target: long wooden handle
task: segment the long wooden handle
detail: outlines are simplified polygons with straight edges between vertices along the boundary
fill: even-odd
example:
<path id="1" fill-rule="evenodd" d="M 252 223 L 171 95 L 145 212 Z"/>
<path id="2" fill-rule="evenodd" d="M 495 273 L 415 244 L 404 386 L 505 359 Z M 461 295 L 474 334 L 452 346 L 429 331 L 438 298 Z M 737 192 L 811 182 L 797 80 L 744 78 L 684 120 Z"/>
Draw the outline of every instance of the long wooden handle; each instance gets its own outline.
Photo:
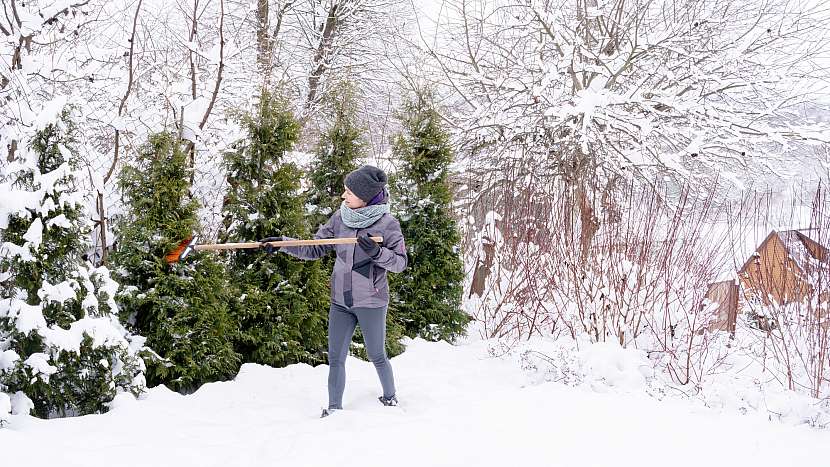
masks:
<path id="1" fill-rule="evenodd" d="M 193 249 L 199 251 L 210 250 L 218 250 L 247 249 L 258 248 L 266 244 L 276 247 L 293 246 L 323 245 L 336 244 L 352 244 L 357 243 L 357 238 L 331 238 L 329 239 L 299 240 L 290 240 L 276 241 L 264 243 L 255 242 L 235 243 L 209 244 L 194 245 Z M 383 243 L 383 237 L 369 237 L 374 241 L 378 243 Z"/>

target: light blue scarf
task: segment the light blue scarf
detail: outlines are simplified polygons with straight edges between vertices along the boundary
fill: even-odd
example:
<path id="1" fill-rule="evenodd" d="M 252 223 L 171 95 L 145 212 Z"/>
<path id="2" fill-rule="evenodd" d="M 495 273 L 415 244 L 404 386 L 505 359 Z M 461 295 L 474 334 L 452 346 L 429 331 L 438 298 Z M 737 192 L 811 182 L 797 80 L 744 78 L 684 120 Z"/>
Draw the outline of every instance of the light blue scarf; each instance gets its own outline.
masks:
<path id="1" fill-rule="evenodd" d="M 390 205 L 387 203 L 367 206 L 356 209 L 350 209 L 343 201 L 340 208 L 341 217 L 345 225 L 351 228 L 362 229 L 372 225 L 385 214 L 390 212 Z"/>

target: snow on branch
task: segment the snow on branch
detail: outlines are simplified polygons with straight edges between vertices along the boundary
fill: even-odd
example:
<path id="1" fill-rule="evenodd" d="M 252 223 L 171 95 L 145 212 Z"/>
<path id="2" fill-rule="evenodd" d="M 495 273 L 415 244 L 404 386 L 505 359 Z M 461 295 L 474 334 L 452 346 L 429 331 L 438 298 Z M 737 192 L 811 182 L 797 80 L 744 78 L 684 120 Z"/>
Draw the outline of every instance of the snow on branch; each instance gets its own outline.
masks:
<path id="1" fill-rule="evenodd" d="M 470 7 L 467 2 L 448 2 L 451 11 L 439 47 L 425 46 L 436 63 L 436 72 L 452 90 L 457 104 L 457 124 L 468 146 L 484 142 L 497 152 L 517 147 L 552 172 L 582 177 L 583 171 L 601 168 L 611 173 L 650 179 L 656 172 L 682 178 L 691 171 L 711 176 L 724 172 L 761 173 L 761 159 L 807 152 L 809 146 L 830 141 L 828 124 L 808 119 L 804 110 L 822 106 L 815 93 L 828 77 L 828 69 L 816 66 L 821 54 L 830 50 L 830 20 L 825 8 L 800 2 L 733 0 L 720 2 L 667 0 L 623 2 L 530 1 L 522 2 L 497 1 Z"/>

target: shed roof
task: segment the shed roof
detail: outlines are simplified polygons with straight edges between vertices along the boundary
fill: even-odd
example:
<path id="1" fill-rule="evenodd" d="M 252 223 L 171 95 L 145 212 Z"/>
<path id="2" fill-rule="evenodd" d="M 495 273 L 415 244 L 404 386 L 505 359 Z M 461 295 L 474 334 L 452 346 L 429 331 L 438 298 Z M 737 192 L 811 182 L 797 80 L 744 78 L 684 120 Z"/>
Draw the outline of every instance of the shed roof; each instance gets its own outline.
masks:
<path id="1" fill-rule="evenodd" d="M 759 246 L 756 250 L 756 253 L 764 249 L 769 241 L 776 237 L 781 241 L 788 255 L 803 274 L 808 271 L 823 270 L 827 269 L 826 261 L 822 261 L 808 245 L 812 245 L 822 250 L 826 259 L 828 249 L 798 230 L 786 230 L 784 231 L 772 231 Z M 751 263 L 756 255 L 752 255 L 744 264 L 738 272 L 742 274 Z"/>

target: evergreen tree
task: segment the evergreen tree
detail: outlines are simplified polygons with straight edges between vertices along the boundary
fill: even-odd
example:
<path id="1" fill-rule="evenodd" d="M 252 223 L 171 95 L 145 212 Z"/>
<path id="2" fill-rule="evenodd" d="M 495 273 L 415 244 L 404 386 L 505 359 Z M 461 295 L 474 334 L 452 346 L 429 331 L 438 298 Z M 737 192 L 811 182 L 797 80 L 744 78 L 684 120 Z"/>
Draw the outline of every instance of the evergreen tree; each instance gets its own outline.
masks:
<path id="1" fill-rule="evenodd" d="M 325 362 L 328 292 L 327 279 L 318 262 L 305 262 L 283 254 L 267 255 L 261 252 L 242 251 L 233 257 L 230 267 L 230 274 L 241 295 L 233 309 L 241 328 L 235 347 L 245 361 L 277 366 L 300 362 L 312 364 Z M 300 191 L 301 172 L 293 163 L 286 161 L 286 154 L 298 139 L 300 128 L 285 101 L 264 91 L 256 114 L 243 116 L 242 123 L 247 130 L 247 138 L 236 143 L 234 151 L 225 154 L 229 190 L 223 209 L 226 228 L 223 236 L 233 241 L 253 241 L 269 236 L 308 237 L 304 209 L 306 202 Z"/>
<path id="2" fill-rule="evenodd" d="M 127 212 L 116 221 L 118 247 L 111 257 L 120 281 L 126 288 L 119 296 L 125 317 L 147 340 L 147 344 L 156 353 L 148 358 L 147 376 L 150 385 L 165 384 L 180 392 L 191 392 L 204 383 L 234 377 L 241 360 L 232 345 L 238 326 L 228 308 L 233 295 L 225 270 L 213 252 L 195 252 L 181 262 L 168 264 L 164 256 L 200 228 L 197 219 L 198 202 L 189 195 L 190 166 L 180 143 L 168 133 L 152 135 L 139 152 L 133 164 L 124 168 L 119 177 L 119 186 Z"/>
<path id="3" fill-rule="evenodd" d="M 341 205 L 341 195 L 344 190 L 344 181 L 347 174 L 359 167 L 358 161 L 367 157 L 366 144 L 363 137 L 364 129 L 358 124 L 357 105 L 354 87 L 351 83 L 341 83 L 328 99 L 325 109 L 326 117 L 331 123 L 330 127 L 322 134 L 317 146 L 315 160 L 309 175 L 311 186 L 308 192 L 308 202 L 311 207 L 309 215 L 309 224 L 313 230 L 325 222 Z M 400 324 L 390 319 L 387 326 L 386 341 L 387 355 L 396 356 L 405 351 L 401 341 L 403 330 Z M 368 360 L 363 343 L 362 332 L 358 326 L 351 349 L 352 354 L 364 360 Z M 331 275 L 335 260 L 333 254 L 321 259 L 323 271 Z"/>
<path id="4" fill-rule="evenodd" d="M 75 415 L 104 412 L 117 393 L 124 391 L 137 395 L 144 390 L 143 362 L 137 353 L 143 344 L 143 338 L 129 334 L 118 320 L 118 310 L 114 298 L 118 287 L 105 267 L 96 268 L 85 260 L 91 226 L 86 197 L 78 185 L 76 141 L 70 111 L 66 109 L 56 121 L 37 131 L 32 139 L 17 152 L 17 158 L 6 166 L 0 191 L 12 202 L 3 204 L 11 209 L 2 213 L 0 220 L 0 350 L 0 394 L 13 401 L 17 412 L 44 417 Z"/>
<path id="5" fill-rule="evenodd" d="M 409 266 L 403 273 L 392 275 L 393 309 L 395 316 L 404 326 L 406 335 L 413 337 L 418 336 L 431 340 L 453 340 L 464 333 L 470 318 L 461 308 L 463 274 L 463 265 L 459 254 L 460 234 L 451 213 L 452 197 L 448 182 L 448 173 L 453 157 L 448 134 L 441 126 L 440 117 L 434 106 L 430 92 L 418 91 L 413 99 L 405 104 L 399 116 L 403 130 L 394 141 L 393 154 L 401 163 L 399 170 L 390 181 L 395 201 L 393 207 L 399 220 L 408 249 Z"/>
<path id="6" fill-rule="evenodd" d="M 344 179 L 347 174 L 358 168 L 357 161 L 366 157 L 366 147 L 363 138 L 363 130 L 357 122 L 357 110 L 353 87 L 349 84 L 341 84 L 327 101 L 326 118 L 331 121 L 331 125 L 321 136 L 317 146 L 315 160 L 309 175 L 311 186 L 308 193 L 308 201 L 311 206 L 309 225 L 314 229 L 325 223 L 332 214 L 340 207 L 342 194 L 344 190 Z M 330 271 L 333 261 L 326 268 Z"/>

